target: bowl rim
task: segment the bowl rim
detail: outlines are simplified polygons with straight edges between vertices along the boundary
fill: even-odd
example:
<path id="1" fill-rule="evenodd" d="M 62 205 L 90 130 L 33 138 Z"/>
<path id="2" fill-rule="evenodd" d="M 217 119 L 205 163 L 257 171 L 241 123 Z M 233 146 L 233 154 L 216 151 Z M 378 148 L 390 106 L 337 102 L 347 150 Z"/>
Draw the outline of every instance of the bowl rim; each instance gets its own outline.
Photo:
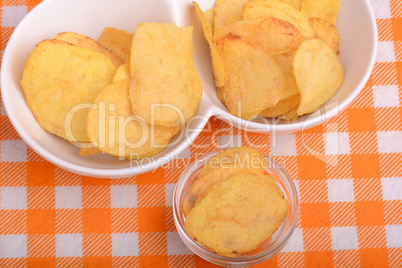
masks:
<path id="1" fill-rule="evenodd" d="M 254 256 L 244 257 L 227 257 L 218 255 L 206 249 L 187 234 L 184 228 L 184 215 L 182 221 L 180 215 L 182 215 L 180 197 L 185 195 L 181 190 L 185 190 L 185 186 L 190 177 L 197 171 L 199 171 L 206 162 L 221 151 L 229 148 L 224 148 L 203 155 L 191 163 L 183 172 L 176 184 L 174 190 L 172 200 L 173 217 L 177 231 L 182 240 L 190 250 L 202 258 L 217 265 L 233 267 L 249 266 L 257 264 L 267 260 L 277 254 L 285 246 L 296 227 L 299 216 L 300 204 L 299 194 L 293 180 L 283 167 L 271 157 L 265 154 L 263 154 L 268 164 L 268 168 L 277 174 L 284 184 L 285 188 L 289 192 L 290 200 L 286 200 L 292 204 L 292 209 L 289 226 L 281 235 L 280 239 L 274 247 L 269 252 L 262 252 Z M 288 216 L 288 214 L 281 225 L 283 227 L 286 223 Z"/>

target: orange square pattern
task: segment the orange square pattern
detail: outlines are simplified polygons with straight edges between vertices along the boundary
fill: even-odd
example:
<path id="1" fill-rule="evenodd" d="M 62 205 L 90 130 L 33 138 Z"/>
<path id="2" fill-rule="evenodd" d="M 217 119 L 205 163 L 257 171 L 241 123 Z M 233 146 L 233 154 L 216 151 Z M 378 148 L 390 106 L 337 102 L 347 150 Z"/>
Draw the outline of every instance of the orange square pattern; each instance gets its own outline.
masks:
<path id="1" fill-rule="evenodd" d="M 306 265 L 308 267 L 334 267 L 333 263 L 332 252 L 333 251 L 327 250 L 325 251 L 308 251 L 305 253 Z"/>
<path id="2" fill-rule="evenodd" d="M 377 225 L 384 225 L 383 207 L 383 203 L 380 201 L 364 201 L 362 202 L 358 201 L 354 204 L 356 204 L 356 212 L 357 222 L 358 226 Z"/>
<path id="3" fill-rule="evenodd" d="M 369 154 L 365 155 L 351 155 L 352 173 L 354 178 L 376 178 L 380 177 L 379 156 L 378 154 Z"/>
<path id="4" fill-rule="evenodd" d="M 138 213 L 139 222 L 138 224 L 140 233 L 141 232 L 162 232 L 166 231 L 166 215 L 165 208 L 161 207 L 158 207 L 154 208 L 138 208 Z"/>
<path id="5" fill-rule="evenodd" d="M 349 131 L 352 132 L 367 132 L 374 131 L 376 130 L 375 119 L 374 108 L 352 108 L 347 110 L 348 119 L 349 125 Z"/>
<path id="6" fill-rule="evenodd" d="M 55 267 L 56 263 L 56 258 L 54 257 L 28 257 L 27 260 L 27 266 L 30 267 L 36 268 L 51 267 Z"/>
<path id="7" fill-rule="evenodd" d="M 94 268 L 100 267 L 105 268 L 112 268 L 112 258 L 110 257 L 103 257 L 95 256 L 97 257 L 92 256 L 90 257 L 83 257 L 83 267 Z"/>
<path id="8" fill-rule="evenodd" d="M 303 228 L 311 228 L 328 227 L 330 226 L 329 215 L 329 204 L 327 203 L 301 203 L 300 205 L 300 209 L 302 217 L 302 224 Z"/>
<path id="9" fill-rule="evenodd" d="M 111 209 L 83 209 L 82 211 L 83 223 L 83 232 L 86 233 L 110 233 L 111 231 Z"/>
<path id="10" fill-rule="evenodd" d="M 54 186 L 55 184 L 55 166 L 48 162 L 40 162 L 38 163 L 28 162 L 27 167 L 27 182 L 28 186 Z"/>
<path id="11" fill-rule="evenodd" d="M 383 248 L 381 249 L 360 249 L 360 255 L 361 267 L 388 267 L 388 261 L 387 250 Z"/>
<path id="12" fill-rule="evenodd" d="M 217 150 L 221 135 L 226 135 L 245 146 L 255 147 L 269 156 L 273 136 L 248 132 L 233 127 L 214 117 L 210 119 L 201 134 L 185 152 L 185 158 L 150 172 L 129 178 L 111 179 L 92 178 L 68 172 L 46 161 L 30 148 L 26 149 L 26 156 L 19 161 L 6 162 L 4 155 L 8 153 L 5 148 L 6 142 L 22 142 L 7 116 L 0 114 L 0 243 L 0 267 L 184 267 L 201 268 L 218 267 L 189 252 L 180 241 L 174 222 L 171 204 L 172 189 L 189 163 L 206 153 Z M 298 187 L 300 199 L 300 212 L 293 242 L 272 258 L 256 266 L 272 268 L 311 267 L 402 267 L 402 245 L 393 235 L 402 224 L 401 208 L 402 204 L 401 196 L 396 192 L 401 183 L 391 186 L 386 178 L 402 178 L 402 153 L 400 140 L 388 141 L 387 148 L 381 148 L 383 141 L 379 143 L 379 132 L 393 132 L 395 138 L 402 129 L 402 2 L 397 0 L 372 0 L 379 33 L 379 44 L 379 55 L 395 55 L 395 61 L 390 56 L 383 62 L 377 60 L 370 78 L 350 107 L 328 122 L 294 134 L 296 140 L 290 144 L 289 155 L 276 156 L 275 160 L 282 163 Z M 342 155 L 325 155 L 324 137 L 329 133 L 338 133 L 348 137 L 349 149 Z M 398 96 L 381 96 L 383 105 L 387 98 L 399 98 L 399 102 L 393 101 L 391 106 L 379 107 L 374 90 L 383 87 L 398 87 Z M 349 239 L 355 243 L 341 248 L 332 242 L 334 231 L 347 230 L 356 234 Z M 29 11 L 42 0 L 9 0 L 0 2 L 2 6 L 22 6 Z M 354 183 L 343 190 L 331 189 L 328 179 L 349 179 Z M 0 27 L 0 49 L 4 49 L 15 27 Z M 21 251 L 15 253 L 18 257 L 6 255 L 3 241 L 10 241 L 10 245 L 20 247 Z M 57 187 L 70 187 L 67 195 Z M 63 201 L 67 199 L 70 205 L 64 208 Z M 130 187 L 130 191 L 123 191 L 124 187 Z"/>
<path id="13" fill-rule="evenodd" d="M 325 179 L 326 175 L 326 164 L 322 161 L 311 155 L 306 155 L 302 156 L 298 156 L 297 160 L 299 177 L 300 181 L 301 180 Z"/>
<path id="14" fill-rule="evenodd" d="M 55 210 L 53 209 L 28 209 L 27 212 L 27 230 L 28 234 L 54 234 L 55 232 Z"/>

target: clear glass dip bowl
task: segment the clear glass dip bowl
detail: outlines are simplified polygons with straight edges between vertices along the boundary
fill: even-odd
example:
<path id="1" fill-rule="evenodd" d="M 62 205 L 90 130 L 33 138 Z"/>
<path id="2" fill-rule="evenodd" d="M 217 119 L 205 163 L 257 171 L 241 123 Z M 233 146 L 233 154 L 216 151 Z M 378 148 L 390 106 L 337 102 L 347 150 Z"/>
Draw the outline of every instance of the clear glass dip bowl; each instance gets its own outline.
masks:
<path id="1" fill-rule="evenodd" d="M 227 257 L 218 255 L 208 250 L 203 246 L 191 238 L 184 229 L 185 217 L 181 208 L 181 203 L 185 196 L 201 169 L 211 157 L 215 156 L 219 152 L 213 152 L 207 154 L 190 164 L 188 168 L 183 173 L 176 185 L 173 198 L 173 214 L 176 227 L 181 238 L 188 247 L 196 254 L 202 258 L 212 263 L 223 266 L 236 267 L 248 266 L 257 264 L 267 260 L 275 255 L 285 246 L 293 231 L 296 225 L 299 212 L 299 200 L 296 188 L 288 173 L 275 160 L 270 157 L 265 155 L 268 165 L 266 169 L 266 174 L 274 179 L 281 189 L 284 194 L 289 206 L 288 212 L 284 221 L 275 233 L 256 249 L 244 255 L 236 257 Z"/>

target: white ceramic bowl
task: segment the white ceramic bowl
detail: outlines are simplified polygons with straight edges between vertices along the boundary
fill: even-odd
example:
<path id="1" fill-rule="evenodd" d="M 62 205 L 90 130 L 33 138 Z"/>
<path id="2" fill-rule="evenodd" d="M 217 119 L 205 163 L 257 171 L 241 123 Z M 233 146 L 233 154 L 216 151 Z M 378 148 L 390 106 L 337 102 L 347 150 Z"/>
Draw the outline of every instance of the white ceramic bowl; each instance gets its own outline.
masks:
<path id="1" fill-rule="evenodd" d="M 342 0 L 337 24 L 342 42 L 340 59 L 345 71 L 345 82 L 326 107 L 325 112 L 301 117 L 295 122 L 289 123 L 270 120 L 265 122 L 260 118 L 249 121 L 242 120 L 229 114 L 226 108 L 216 97 L 211 71 L 208 45 L 203 36 L 199 21 L 192 10 L 190 0 L 113 0 L 45 0 L 30 12 L 20 23 L 10 38 L 2 59 L 1 80 L 2 99 L 9 119 L 23 140 L 35 151 L 50 162 L 67 170 L 83 175 L 99 177 L 124 177 L 143 173 L 154 169 L 171 160 L 192 143 L 211 116 L 215 116 L 229 123 L 250 131 L 263 133 L 278 132 L 291 132 L 314 126 L 334 116 L 354 99 L 366 83 L 373 67 L 377 44 L 377 32 L 375 20 L 369 4 L 369 0 Z M 78 148 L 67 144 L 64 140 L 45 131 L 39 126 L 26 104 L 20 84 L 24 65 L 30 53 L 38 42 L 51 37 L 60 32 L 72 31 L 97 39 L 104 27 L 111 26 L 132 32 L 140 22 L 168 22 L 183 26 L 194 25 L 194 63 L 203 83 L 204 90 L 197 118 L 187 128 L 184 134 L 177 137 L 171 145 L 153 158 L 140 161 L 120 161 L 110 156 L 100 154 L 87 157 L 78 157 Z M 215 0 L 200 0 L 199 4 L 204 11 L 214 6 Z"/>

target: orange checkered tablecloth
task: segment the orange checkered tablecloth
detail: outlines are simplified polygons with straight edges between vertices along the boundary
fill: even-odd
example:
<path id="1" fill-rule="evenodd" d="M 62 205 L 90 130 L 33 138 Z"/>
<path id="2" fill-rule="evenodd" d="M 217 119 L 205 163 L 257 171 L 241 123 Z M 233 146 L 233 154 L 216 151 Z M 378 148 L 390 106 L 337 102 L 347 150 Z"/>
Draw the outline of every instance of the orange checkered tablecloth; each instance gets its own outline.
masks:
<path id="1" fill-rule="evenodd" d="M 174 225 L 172 210 L 172 195 L 175 184 L 186 164 L 200 155 L 228 145 L 249 145 L 271 154 L 284 165 L 298 187 L 300 199 L 300 214 L 296 229 L 289 242 L 283 250 L 259 267 L 402 267 L 402 0 L 371 0 L 379 31 L 378 55 L 372 76 L 361 93 L 349 108 L 327 123 L 301 133 L 264 135 L 242 132 L 212 118 L 206 129 L 182 155 L 178 166 L 169 165 L 139 176 L 121 179 L 95 179 L 69 173 L 44 160 L 25 145 L 11 125 L 2 106 L 0 134 L 1 145 L 0 180 L 0 267 L 133 267 L 209 267 L 213 266 L 192 253 L 180 239 Z M 1 51 L 5 48 L 10 35 L 20 20 L 40 1 L 36 0 L 2 0 L 1 5 Z M 336 159 L 334 166 L 321 161 L 307 147 L 329 159 Z"/>

